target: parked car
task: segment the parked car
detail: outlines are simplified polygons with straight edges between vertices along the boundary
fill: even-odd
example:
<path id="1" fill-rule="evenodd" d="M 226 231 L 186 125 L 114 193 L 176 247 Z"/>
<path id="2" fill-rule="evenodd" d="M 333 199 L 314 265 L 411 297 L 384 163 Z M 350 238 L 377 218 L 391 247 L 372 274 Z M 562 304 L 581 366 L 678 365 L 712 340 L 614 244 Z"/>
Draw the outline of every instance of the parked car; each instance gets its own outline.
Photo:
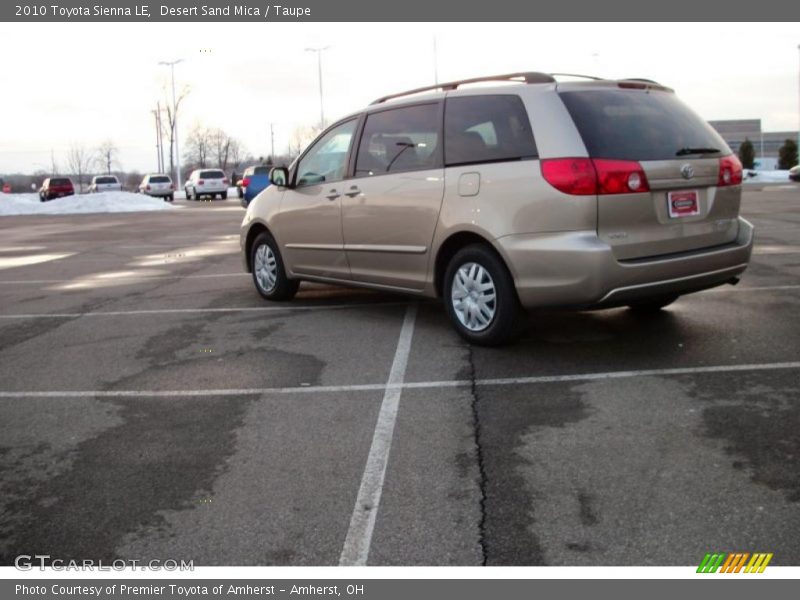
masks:
<path id="1" fill-rule="evenodd" d="M 146 174 L 139 185 L 138 192 L 151 196 L 163 198 L 166 201 L 172 202 L 174 199 L 174 185 L 169 175 L 161 174 Z"/>
<path id="2" fill-rule="evenodd" d="M 42 202 L 48 201 L 57 198 L 74 195 L 75 191 L 72 181 L 68 178 L 60 177 L 53 177 L 45 179 L 39 191 L 39 197 Z"/>
<path id="3" fill-rule="evenodd" d="M 789 170 L 789 178 L 790 180 L 800 182 L 800 165 L 796 165 Z"/>
<path id="4" fill-rule="evenodd" d="M 121 185 L 117 177 L 113 175 L 106 175 L 104 176 L 94 176 L 89 187 L 89 193 L 94 193 L 112 191 L 121 191 Z"/>
<path id="5" fill-rule="evenodd" d="M 193 171 L 185 185 L 186 196 L 187 200 L 198 200 L 204 196 L 212 198 L 218 196 L 222 199 L 226 199 L 229 181 L 222 170 L 216 169 L 198 169 Z"/>
<path id="6" fill-rule="evenodd" d="M 737 281 L 749 262 L 753 246 L 753 226 L 739 216 L 743 167 L 720 136 L 666 87 L 648 80 L 600 80 L 559 81 L 548 73 L 521 73 L 453 82 L 380 98 L 362 111 L 343 118 L 326 129 L 289 168 L 273 168 L 270 186 L 249 205 L 240 234 L 245 268 L 251 272 L 256 290 L 266 300 L 292 299 L 301 280 L 355 285 L 441 299 L 457 332 L 472 344 L 499 344 L 516 335 L 522 309 L 566 308 L 593 309 L 626 306 L 641 314 L 655 313 L 685 294 Z"/>
<path id="7" fill-rule="evenodd" d="M 267 166 L 252 166 L 245 169 L 241 182 L 242 192 L 242 205 L 246 208 L 255 196 L 269 186 L 269 173 L 271 168 Z"/>

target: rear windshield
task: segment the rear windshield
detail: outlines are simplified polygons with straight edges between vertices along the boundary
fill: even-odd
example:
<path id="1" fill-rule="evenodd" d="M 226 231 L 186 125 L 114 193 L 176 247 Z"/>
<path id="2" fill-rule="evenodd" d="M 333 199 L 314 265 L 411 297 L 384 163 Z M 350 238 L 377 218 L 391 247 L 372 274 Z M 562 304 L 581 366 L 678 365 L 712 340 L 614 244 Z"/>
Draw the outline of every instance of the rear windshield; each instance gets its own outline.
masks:
<path id="1" fill-rule="evenodd" d="M 171 181 L 169 177 L 161 175 L 156 175 L 158 176 L 151 176 L 149 180 L 152 183 L 168 183 Z"/>
<path id="2" fill-rule="evenodd" d="M 270 169 L 270 167 L 266 166 L 258 166 L 254 168 L 254 170 L 253 174 L 260 175 L 264 175 L 269 173 Z"/>
<path id="3" fill-rule="evenodd" d="M 53 186 L 58 186 L 71 185 L 71 180 L 67 178 L 54 178 L 50 179 L 50 185 Z"/>
<path id="4" fill-rule="evenodd" d="M 108 176 L 106 177 L 97 177 L 96 179 L 96 183 L 99 184 L 114 184 L 118 183 L 116 177 L 112 177 Z"/>
<path id="5" fill-rule="evenodd" d="M 724 140 L 704 121 L 671 93 L 660 92 L 620 90 L 583 91 L 561 92 L 560 96 L 576 125 L 591 157 L 642 161 L 655 160 L 676 160 L 685 154 L 681 150 L 687 148 L 715 148 L 724 153 L 730 152 Z"/>
<path id="6" fill-rule="evenodd" d="M 224 172 L 217 170 L 207 170 L 200 172 L 199 177 L 203 179 L 221 179 L 225 177 Z"/>

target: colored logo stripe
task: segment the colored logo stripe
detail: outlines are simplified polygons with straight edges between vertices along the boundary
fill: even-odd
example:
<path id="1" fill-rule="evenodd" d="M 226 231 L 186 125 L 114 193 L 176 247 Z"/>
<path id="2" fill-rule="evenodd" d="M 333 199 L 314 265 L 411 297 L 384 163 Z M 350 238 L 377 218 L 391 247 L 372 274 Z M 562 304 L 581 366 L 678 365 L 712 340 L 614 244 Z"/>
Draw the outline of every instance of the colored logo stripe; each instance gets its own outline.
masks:
<path id="1" fill-rule="evenodd" d="M 720 573 L 763 573 L 773 556 L 773 553 L 751 553 L 706 553 L 696 572 L 701 573 L 715 573 L 719 570 Z"/>
<path id="2" fill-rule="evenodd" d="M 725 558 L 725 554 L 721 553 L 720 554 L 714 553 L 715 554 L 707 553 L 701 563 L 697 570 L 698 573 L 715 573 Z"/>

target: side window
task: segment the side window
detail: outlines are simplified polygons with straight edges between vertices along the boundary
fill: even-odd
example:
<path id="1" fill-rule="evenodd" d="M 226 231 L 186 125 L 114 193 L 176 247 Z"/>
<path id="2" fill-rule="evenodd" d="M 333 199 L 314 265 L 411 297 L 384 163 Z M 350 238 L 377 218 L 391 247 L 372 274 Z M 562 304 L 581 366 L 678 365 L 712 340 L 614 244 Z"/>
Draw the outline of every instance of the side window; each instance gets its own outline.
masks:
<path id="1" fill-rule="evenodd" d="M 451 166 L 480 163 L 519 160 L 538 156 L 528 116 L 521 99 L 515 95 L 484 95 L 448 98 L 445 107 L 445 165 Z"/>
<path id="2" fill-rule="evenodd" d="M 428 169 L 441 167 L 439 135 L 439 103 L 433 103 L 386 110 L 371 114 L 367 118 L 359 145 L 355 168 L 355 177 L 371 176 L 395 172 Z"/>
<path id="3" fill-rule="evenodd" d="M 340 125 L 332 129 L 316 142 L 300 161 L 297 170 L 297 186 L 311 185 L 340 180 L 344 177 L 347 161 L 347 155 L 352 137 L 358 121 L 354 119 Z"/>

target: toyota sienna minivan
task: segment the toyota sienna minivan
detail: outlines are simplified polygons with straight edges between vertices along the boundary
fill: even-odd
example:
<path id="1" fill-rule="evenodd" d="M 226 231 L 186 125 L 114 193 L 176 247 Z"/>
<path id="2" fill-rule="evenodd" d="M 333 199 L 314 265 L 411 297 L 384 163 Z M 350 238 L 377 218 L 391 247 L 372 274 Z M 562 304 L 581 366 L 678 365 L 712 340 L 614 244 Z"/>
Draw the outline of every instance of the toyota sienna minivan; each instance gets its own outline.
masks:
<path id="1" fill-rule="evenodd" d="M 301 280 L 360 286 L 442 299 L 457 332 L 472 344 L 499 344 L 513 336 L 522 309 L 557 308 L 590 309 L 626 306 L 641 313 L 656 312 L 685 294 L 736 281 L 748 265 L 753 245 L 753 225 L 740 217 L 742 164 L 716 132 L 663 85 L 644 79 L 610 80 L 572 77 L 568 82 L 544 73 L 516 73 L 447 83 L 380 98 L 364 110 L 331 124 L 290 166 L 271 170 L 271 185 L 250 204 L 240 230 L 244 264 L 261 296 L 273 301 L 292 299 Z"/>

